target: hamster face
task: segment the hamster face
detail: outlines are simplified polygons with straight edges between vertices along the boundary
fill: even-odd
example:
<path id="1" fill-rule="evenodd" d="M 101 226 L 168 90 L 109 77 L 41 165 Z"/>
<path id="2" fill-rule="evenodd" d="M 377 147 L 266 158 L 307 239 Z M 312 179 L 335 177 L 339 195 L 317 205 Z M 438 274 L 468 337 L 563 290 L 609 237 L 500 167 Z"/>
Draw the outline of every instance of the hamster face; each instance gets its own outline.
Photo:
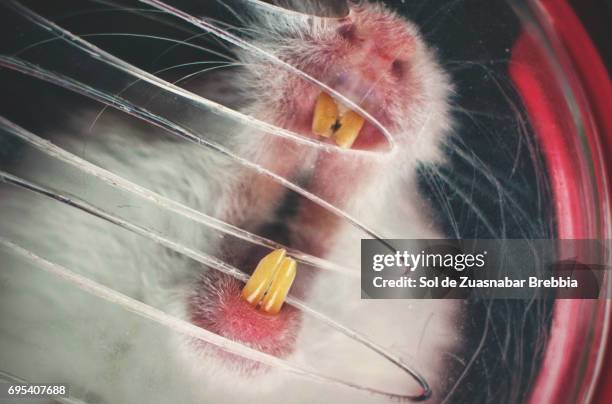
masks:
<path id="1" fill-rule="evenodd" d="M 426 154 L 410 153 L 413 159 L 431 160 L 443 135 L 449 128 L 448 99 L 452 90 L 447 76 L 436 63 L 434 53 L 424 44 L 416 26 L 378 4 L 364 3 L 351 7 L 348 15 L 342 19 L 324 22 L 319 25 L 307 22 L 280 23 L 270 19 L 262 19 L 261 34 L 253 40 L 257 47 L 268 53 L 272 54 L 333 89 L 364 110 L 379 122 L 403 148 L 403 154 L 418 147 L 431 149 Z M 251 94 L 259 94 L 257 101 L 251 108 L 256 115 L 287 129 L 333 144 L 332 140 L 314 133 L 313 120 L 322 90 L 294 73 L 273 64 L 250 52 L 241 52 L 241 59 L 246 65 L 257 66 L 244 75 L 241 84 Z M 389 148 L 388 141 L 371 122 L 366 121 L 350 147 L 355 149 L 382 150 Z M 438 121 L 437 131 L 429 131 L 423 140 L 419 139 L 419 131 L 429 120 Z M 335 100 L 340 109 L 347 109 L 341 101 Z"/>
<path id="2" fill-rule="evenodd" d="M 364 222 L 386 238 L 438 237 L 430 213 L 418 194 L 415 177 L 416 164 L 441 164 L 440 146 L 451 127 L 449 108 L 452 86 L 414 25 L 376 3 L 352 4 L 348 15 L 341 20 L 319 24 L 301 21 L 276 21 L 268 17 L 255 18 L 253 44 L 330 87 L 370 114 L 391 134 L 395 147 L 389 152 L 389 142 L 375 125 L 317 86 L 253 53 L 237 49 L 238 58 L 246 68 L 223 79 L 250 101 L 241 107 L 241 111 L 271 124 L 338 147 L 330 152 L 275 137 L 258 145 L 251 130 L 223 127 L 238 151 Z M 13 282 L 29 289 L 29 294 L 2 293 L 1 304 L 23 317 L 27 336 L 23 344 L 1 339 L 2 347 L 26 353 L 30 344 L 43 344 L 51 353 L 43 363 L 20 366 L 20 371 L 38 379 L 65 381 L 77 392 L 90 391 L 98 402 L 164 402 L 180 396 L 184 402 L 246 402 L 254 399 L 273 403 L 328 402 L 387 402 L 384 397 L 304 380 L 227 353 L 211 345 L 134 320 L 133 315 L 87 304 L 88 298 L 54 282 L 50 291 L 44 276 L 18 274 L 21 264 L 11 259 Z M 32 240 L 28 229 L 41 229 L 31 243 L 40 253 L 102 283 L 231 340 L 334 377 L 406 394 L 418 391 L 418 385 L 374 353 L 286 303 L 277 316 L 261 312 L 239 297 L 243 284 L 236 279 L 200 265 L 57 204 L 9 190 L 0 201 L 2 212 L 12 212 L 0 225 L 2 233 L 19 240 Z M 99 123 L 85 142 L 78 136 L 88 122 L 77 124 L 73 134 L 57 134 L 56 141 L 70 151 L 87 147 L 88 160 L 140 182 L 148 189 L 179 200 L 235 226 L 274 239 L 290 247 L 357 270 L 362 230 L 312 201 L 297 197 L 278 183 L 190 144 L 160 140 L 148 141 L 146 132 L 118 119 Z M 458 305 L 441 301 L 361 301 L 359 281 L 312 268 L 299 269 L 293 292 L 312 307 L 400 354 L 426 377 L 438 398 L 444 387 L 445 367 L 441 352 L 452 352 L 461 337 L 456 329 Z M 133 219 L 155 224 L 249 273 L 269 250 L 228 241 L 211 229 L 194 229 L 144 206 L 125 213 Z M 59 165 L 44 166 L 31 157 L 20 168 L 24 173 L 71 190 L 83 185 Z M 333 110 L 327 138 L 317 128 L 317 112 Z M 65 326 L 48 339 L 40 314 Z M 98 201 L 113 200 L 107 188 L 88 188 L 88 196 Z M 122 347 L 123 354 L 113 356 L 100 347 Z M 209 123 L 206 116 L 192 123 L 195 128 L 206 128 Z M 148 387 L 129 389 L 130 380 L 139 380 Z M 344 152 L 346 148 L 370 151 L 366 156 Z M 88 311 L 88 322 L 78 323 L 83 310 Z M 7 315 L 1 320 L 5 329 L 14 316 Z M 67 366 L 76 351 L 78 366 Z M 356 114 L 354 127 L 345 117 Z M 104 333 L 91 333 L 91 327 L 104 329 Z M 141 381 L 139 374 L 148 374 L 151 380 Z M 71 341 L 70 348 L 56 341 Z"/>

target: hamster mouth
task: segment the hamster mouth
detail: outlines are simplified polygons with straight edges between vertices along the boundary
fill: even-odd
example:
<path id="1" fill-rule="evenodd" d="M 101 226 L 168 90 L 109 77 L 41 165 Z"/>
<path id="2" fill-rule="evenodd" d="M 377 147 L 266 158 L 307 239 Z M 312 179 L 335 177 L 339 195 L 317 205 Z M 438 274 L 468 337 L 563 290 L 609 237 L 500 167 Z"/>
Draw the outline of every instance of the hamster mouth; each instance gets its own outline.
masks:
<path id="1" fill-rule="evenodd" d="M 300 274 L 298 264 L 281 249 L 272 251 L 264 247 L 254 245 L 247 248 L 242 243 L 239 247 L 228 243 L 222 247 L 229 262 L 248 273 L 250 277 L 246 284 L 230 276 L 214 270 L 208 270 L 202 274 L 188 300 L 188 311 L 192 323 L 227 338 L 263 352 L 282 358 L 289 356 L 295 349 L 297 336 L 302 323 L 302 314 L 298 309 L 283 303 L 297 276 L 295 288 L 304 291 L 312 278 L 309 274 Z M 222 365 L 243 375 L 257 375 L 268 369 L 262 365 L 222 351 L 200 341 L 192 341 L 199 353 L 219 359 Z M 294 201 L 289 197 L 274 214 L 275 221 L 259 225 L 256 233 L 272 239 L 283 241 L 285 245 L 289 245 L 290 231 L 287 224 L 295 214 Z"/>
<path id="2" fill-rule="evenodd" d="M 197 286 L 197 292 L 190 298 L 189 305 L 192 323 L 227 338 L 244 344 L 259 351 L 278 357 L 284 358 L 291 354 L 295 348 L 297 336 L 302 320 L 301 313 L 293 307 L 285 305 L 276 314 L 257 309 L 243 297 L 244 284 L 232 277 L 213 271 L 208 271 L 200 280 Z M 244 375 L 251 375 L 258 374 L 267 368 L 258 363 L 227 353 L 200 341 L 193 341 L 197 351 L 214 358 L 220 359 L 220 363 L 225 367 Z"/>
<path id="3" fill-rule="evenodd" d="M 326 93 L 321 92 L 316 101 L 313 117 L 312 126 L 312 131 L 316 134 L 328 138 L 332 138 L 341 148 L 350 148 L 358 137 L 365 122 L 365 119 L 355 112 L 337 104 L 333 98 Z"/>
<path id="4" fill-rule="evenodd" d="M 292 285 L 296 275 L 296 260 L 286 256 L 286 251 L 283 249 L 278 249 L 262 258 L 243 289 L 241 294 L 242 298 L 254 307 L 270 314 L 278 314 Z"/>
<path id="5" fill-rule="evenodd" d="M 314 102 L 311 126 L 310 130 L 312 134 L 321 138 L 325 141 L 334 143 L 342 149 L 375 150 L 388 144 L 382 132 L 357 112 L 352 110 L 336 100 L 325 92 L 320 92 Z M 389 123 L 386 116 L 381 116 L 380 109 L 375 107 L 375 102 L 370 102 L 368 98 L 375 98 L 371 96 L 363 98 L 360 106 L 374 115 L 377 119 L 385 124 Z M 343 96 L 351 96 L 350 92 L 343 91 Z M 361 85 L 359 87 L 367 88 Z"/>

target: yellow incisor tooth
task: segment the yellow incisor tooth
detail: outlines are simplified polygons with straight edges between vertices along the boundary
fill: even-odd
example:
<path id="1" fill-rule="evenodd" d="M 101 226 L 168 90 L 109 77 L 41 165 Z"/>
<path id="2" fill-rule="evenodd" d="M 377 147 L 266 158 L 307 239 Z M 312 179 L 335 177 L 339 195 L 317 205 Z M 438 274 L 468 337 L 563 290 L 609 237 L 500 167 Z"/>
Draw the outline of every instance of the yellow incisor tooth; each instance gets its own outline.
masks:
<path id="1" fill-rule="evenodd" d="M 260 260 L 255 270 L 246 284 L 242 291 L 242 297 L 248 302 L 253 305 L 257 305 L 261 300 L 272 284 L 274 274 L 285 257 L 286 253 L 285 249 L 279 249 L 270 253 Z"/>
<path id="2" fill-rule="evenodd" d="M 353 111 L 349 110 L 340 117 L 339 123 L 339 127 L 334 135 L 334 139 L 339 146 L 343 148 L 350 148 L 353 144 L 365 122 L 364 118 Z"/>
<path id="3" fill-rule="evenodd" d="M 312 124 L 312 130 L 315 134 L 326 137 L 330 137 L 334 131 L 334 126 L 336 125 L 338 118 L 338 108 L 336 103 L 332 97 L 322 91 L 316 101 Z"/>
<path id="4" fill-rule="evenodd" d="M 291 258 L 287 257 L 282 260 L 279 268 L 274 275 L 272 282 L 268 291 L 264 297 L 262 302 L 261 309 L 266 312 L 273 314 L 275 314 L 279 312 L 291 287 L 296 275 L 296 262 Z"/>

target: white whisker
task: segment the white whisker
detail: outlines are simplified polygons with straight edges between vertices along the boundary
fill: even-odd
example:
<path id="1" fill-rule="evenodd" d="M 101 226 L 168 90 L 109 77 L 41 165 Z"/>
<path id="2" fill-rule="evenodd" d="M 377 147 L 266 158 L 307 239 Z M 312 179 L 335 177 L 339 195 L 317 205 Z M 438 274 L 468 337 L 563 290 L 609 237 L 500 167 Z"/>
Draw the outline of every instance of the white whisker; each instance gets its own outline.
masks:
<path id="1" fill-rule="evenodd" d="M 156 40 L 171 42 L 177 44 L 174 46 L 184 46 L 194 48 L 228 60 L 238 62 L 226 54 L 221 53 L 209 48 L 203 46 L 190 43 L 185 40 L 179 40 L 170 38 L 151 35 L 128 33 L 108 32 L 110 33 L 101 33 L 83 34 L 79 36 L 84 37 L 112 36 L 123 36 L 137 38 L 155 39 Z"/>
<path id="2" fill-rule="evenodd" d="M 190 43 L 191 40 L 195 39 L 200 38 L 208 34 L 209 33 L 198 33 L 187 38 L 180 43 L 175 44 L 170 46 L 165 50 L 158 55 L 150 64 L 155 65 L 162 57 L 170 52 L 179 46 L 184 43 Z M 224 58 L 227 58 L 227 55 L 224 55 Z"/>
<path id="3" fill-rule="evenodd" d="M 153 72 L 154 75 L 175 69 L 183 67 L 206 64 L 221 64 L 220 68 L 221 67 L 236 66 L 241 64 L 234 63 L 230 63 L 221 61 L 195 61 L 197 62 L 192 62 L 175 65 L 165 68 Z M 108 105 L 105 105 L 96 115 L 89 127 L 89 132 L 93 129 L 98 121 L 109 107 Z M 141 80 L 137 79 L 125 86 L 121 91 L 116 94 L 118 96 L 122 94 L 130 88 L 136 84 L 141 82 Z M 178 80 L 172 84 L 176 84 Z"/>
<path id="4" fill-rule="evenodd" d="M 283 16 L 294 18 L 309 19 L 313 17 L 316 17 L 320 19 L 333 21 L 345 17 L 348 13 L 348 8 L 344 6 L 344 15 L 340 15 L 332 17 L 314 15 L 302 13 L 302 12 L 281 7 L 271 3 L 258 0 L 234 0 L 244 6 L 257 11 L 269 14 L 276 17 Z"/>
<path id="5" fill-rule="evenodd" d="M 88 0 L 91 2 L 115 8 L 117 10 L 122 10 L 144 18 L 178 30 L 192 35 L 196 33 L 196 29 L 191 29 L 183 24 L 179 24 L 166 18 L 159 18 L 162 17 L 166 17 L 168 13 L 158 13 L 159 10 L 153 9 L 146 9 L 141 11 L 135 8 L 126 8 L 114 1 L 110 0 Z"/>
<path id="6" fill-rule="evenodd" d="M 530 215 L 525 211 L 517 200 L 512 195 L 507 188 L 513 186 L 512 182 L 501 183 L 499 178 L 494 173 L 493 168 L 481 161 L 476 156 L 470 156 L 463 150 L 459 147 L 454 148 L 454 152 L 466 162 L 476 169 L 482 176 L 485 179 L 494 187 L 498 194 L 497 196 L 500 202 L 500 209 L 505 201 L 509 202 L 512 209 L 510 211 L 514 217 L 520 217 L 521 221 L 529 222 Z M 503 219 L 506 215 L 501 215 Z"/>
<path id="7" fill-rule="evenodd" d="M 215 70 L 230 67 L 237 67 L 244 66 L 244 64 L 240 63 L 232 63 L 220 66 L 215 66 L 199 70 L 182 77 L 177 80 L 173 81 L 172 84 L 176 84 L 180 83 L 184 84 L 191 79 L 204 73 L 206 73 Z"/>
<path id="8" fill-rule="evenodd" d="M 145 13 L 162 14 L 163 16 L 164 13 L 158 10 L 154 10 L 146 8 L 140 8 L 118 7 L 110 7 L 108 8 L 104 8 L 84 10 L 58 15 L 54 18 L 56 21 L 60 20 L 64 20 L 76 17 L 95 14 L 103 13 L 124 12 L 132 12 L 136 14 Z"/>
<path id="9" fill-rule="evenodd" d="M 466 204 L 477 216 L 490 233 L 496 238 L 500 238 L 500 236 L 481 209 L 474 203 L 473 199 L 468 196 L 448 177 L 443 173 L 436 167 L 432 166 L 431 170 L 433 170 L 437 176 L 447 184 L 456 194 L 462 198 Z"/>
<path id="10" fill-rule="evenodd" d="M 242 16 L 237 13 L 234 9 L 225 2 L 222 0 L 215 0 L 216 3 L 221 5 L 224 8 L 234 17 L 239 21 L 244 24 L 246 24 L 246 22 Z"/>

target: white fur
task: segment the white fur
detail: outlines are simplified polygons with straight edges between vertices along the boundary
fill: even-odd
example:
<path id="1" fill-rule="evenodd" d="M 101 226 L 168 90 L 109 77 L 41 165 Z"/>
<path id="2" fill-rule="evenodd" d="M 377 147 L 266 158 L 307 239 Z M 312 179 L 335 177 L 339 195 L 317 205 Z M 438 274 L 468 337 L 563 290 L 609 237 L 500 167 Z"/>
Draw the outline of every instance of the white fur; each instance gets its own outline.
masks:
<path id="1" fill-rule="evenodd" d="M 219 361 L 198 355 L 181 337 L 160 326 L 90 296 L 2 251 L 0 279 L 0 368 L 35 382 L 68 382 L 74 395 L 92 403 L 227 403 L 244 402 L 293 403 L 341 402 L 366 403 L 386 401 L 362 392 L 310 382 L 278 371 L 249 377 L 228 371 Z M 44 257 L 170 313 L 185 317 L 185 299 L 203 268 L 151 242 L 64 205 L 23 191 L 3 186 L 0 190 L 0 234 Z M 229 210 L 243 215 L 235 221 L 259 220 L 275 207 L 247 205 L 232 189 L 246 172 L 235 163 L 188 143 L 168 140 L 160 134 L 159 140 L 151 141 L 150 129 L 140 129 L 111 114 L 97 123 L 91 134 L 84 129 L 92 120 L 89 114 L 77 120 L 74 131 L 54 137 L 55 143 L 99 165 L 151 189 L 213 216 L 224 217 Z M 429 51 L 421 43 L 416 70 L 425 90 L 423 107 L 401 129 L 413 132 L 412 141 L 379 161 L 345 208 L 355 217 L 363 218 L 388 238 L 437 237 L 428 209 L 418 195 L 414 177 L 415 161 L 440 162 L 439 144 L 450 127 L 447 108 L 450 85 Z M 457 308 L 450 302 L 417 300 L 377 301 L 360 299 L 359 283 L 327 273 L 319 274 L 307 302 L 337 320 L 360 331 L 405 359 L 425 375 L 437 392 L 444 383 L 446 352 L 452 350 L 458 342 L 456 327 Z M 219 235 L 164 212 L 147 203 L 98 183 L 67 167 L 31 151 L 14 171 L 30 179 L 73 193 L 105 209 L 179 239 L 182 243 L 214 254 L 219 248 Z M 371 352 L 305 316 L 295 353 L 287 359 L 330 375 L 397 392 L 419 391 L 409 378 Z M 332 249 L 325 258 L 358 268 L 359 240 L 363 235 L 348 223 L 338 228 Z M 246 133 L 234 134 L 231 141 L 240 152 L 259 158 L 267 152 Z M 305 30 L 284 19 L 270 32 L 277 37 L 287 30 Z M 206 119 L 193 125 L 209 129 Z M 226 127 L 228 137 L 234 131 Z"/>

